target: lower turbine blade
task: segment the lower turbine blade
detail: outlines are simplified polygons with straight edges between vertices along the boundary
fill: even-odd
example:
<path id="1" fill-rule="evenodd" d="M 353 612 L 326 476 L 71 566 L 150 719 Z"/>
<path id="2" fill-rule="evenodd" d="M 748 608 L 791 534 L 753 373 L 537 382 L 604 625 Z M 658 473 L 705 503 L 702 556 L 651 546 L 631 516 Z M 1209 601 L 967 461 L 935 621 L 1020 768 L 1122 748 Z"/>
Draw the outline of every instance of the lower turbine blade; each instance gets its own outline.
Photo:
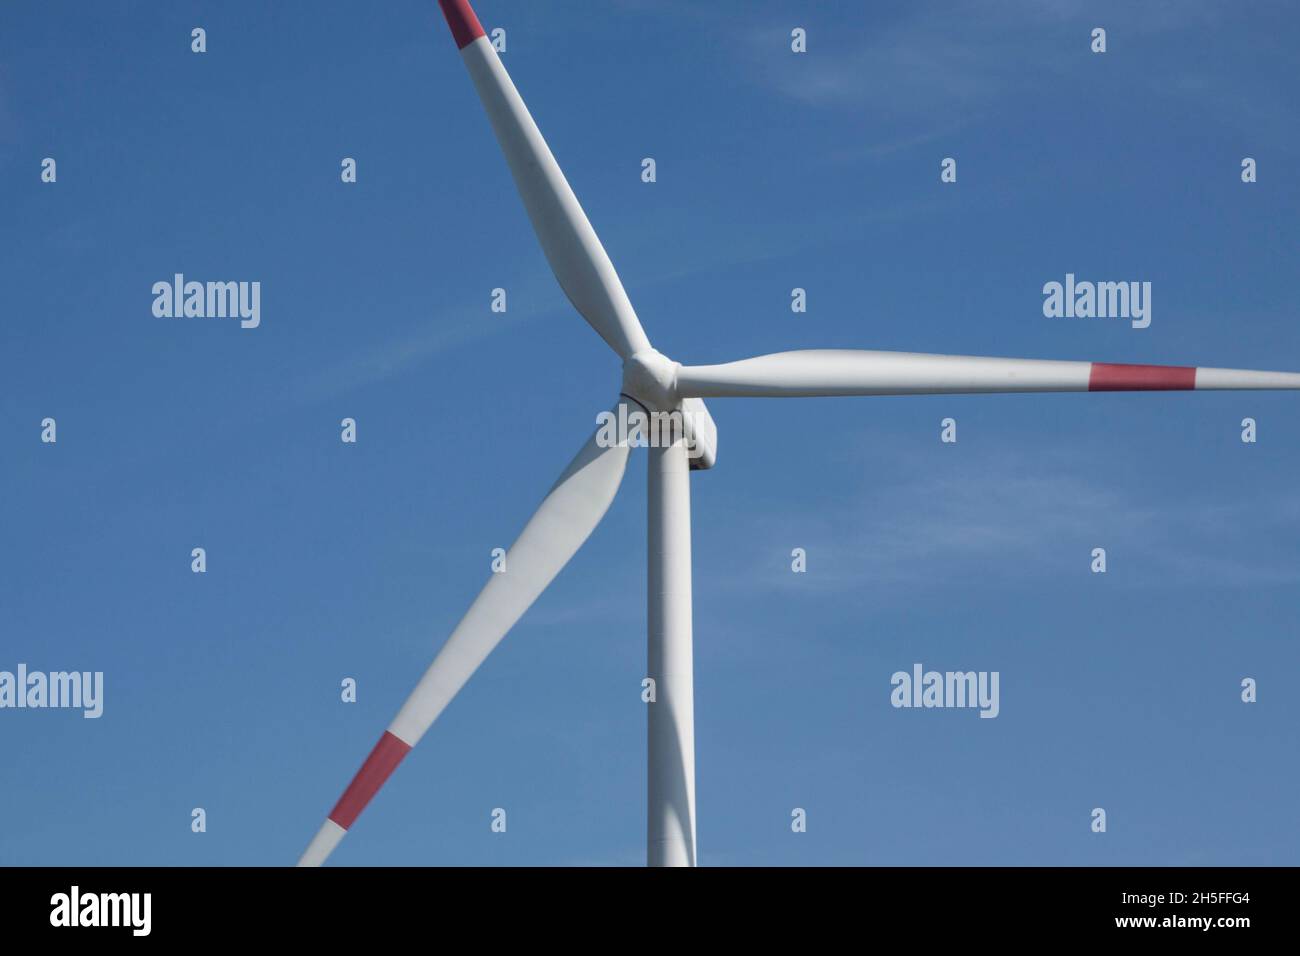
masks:
<path id="1" fill-rule="evenodd" d="M 630 450 L 626 444 L 604 446 L 598 441 L 599 429 L 572 460 L 505 556 L 505 571 L 493 574 L 362 766 L 299 861 L 299 866 L 317 866 L 323 863 L 379 788 L 493 649 L 578 550 L 605 515 L 621 483 Z"/>
<path id="2" fill-rule="evenodd" d="M 1257 389 L 1300 389 L 1300 373 L 1171 366 L 1160 366 L 855 350 L 812 350 L 777 353 L 719 365 L 677 368 L 678 394 L 691 397 L 779 397 L 1080 391 L 1131 391 Z"/>

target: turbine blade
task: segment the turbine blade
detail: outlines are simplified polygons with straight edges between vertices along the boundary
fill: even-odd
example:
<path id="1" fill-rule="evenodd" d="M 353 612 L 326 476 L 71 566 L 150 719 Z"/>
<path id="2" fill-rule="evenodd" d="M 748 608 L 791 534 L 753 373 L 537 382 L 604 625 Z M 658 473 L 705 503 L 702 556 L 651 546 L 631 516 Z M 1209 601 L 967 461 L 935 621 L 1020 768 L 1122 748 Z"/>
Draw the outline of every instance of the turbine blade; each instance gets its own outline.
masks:
<path id="1" fill-rule="evenodd" d="M 684 397 L 780 397 L 1081 391 L 1216 390 L 1243 389 L 1300 389 L 1300 373 L 1172 366 L 1160 366 L 854 350 L 812 350 L 777 353 L 713 366 L 680 366 L 677 371 L 677 390 Z"/>
<path id="2" fill-rule="evenodd" d="M 493 574 L 351 782 L 300 859 L 299 866 L 317 866 L 323 863 L 379 788 L 490 653 L 584 543 L 606 513 L 622 481 L 629 453 L 627 444 L 601 446 L 598 428 L 559 478 L 505 556 L 505 570 Z"/>
<path id="3" fill-rule="evenodd" d="M 525 207 L 547 259 L 562 288 L 576 309 L 623 360 L 651 346 L 610 260 L 560 168 L 467 0 L 438 0 L 504 154 Z"/>

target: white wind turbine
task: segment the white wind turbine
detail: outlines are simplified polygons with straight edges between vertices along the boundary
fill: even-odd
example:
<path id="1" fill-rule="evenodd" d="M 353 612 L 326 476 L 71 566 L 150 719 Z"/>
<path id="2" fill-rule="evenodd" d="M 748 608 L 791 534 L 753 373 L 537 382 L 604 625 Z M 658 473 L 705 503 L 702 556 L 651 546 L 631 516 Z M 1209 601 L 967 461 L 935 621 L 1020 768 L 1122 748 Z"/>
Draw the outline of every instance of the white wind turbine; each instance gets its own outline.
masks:
<path id="1" fill-rule="evenodd" d="M 1079 391 L 1230 389 L 1300 389 L 1300 373 L 843 350 L 792 351 L 710 366 L 682 366 L 653 349 L 607 255 L 467 0 L 439 0 L 547 259 L 570 302 L 624 362 L 619 404 L 647 412 L 686 412 L 684 434 L 648 450 L 648 676 L 656 681 L 656 701 L 648 706 L 648 801 L 647 862 L 651 865 L 695 865 L 696 857 L 689 471 L 714 465 L 717 436 L 701 398 L 738 396 L 771 397 Z M 327 858 L 374 794 L 490 653 L 572 557 L 605 515 L 620 485 L 630 451 L 627 442 L 605 443 L 592 436 L 558 479 L 507 554 L 507 572 L 492 575 L 302 855 L 298 865 L 319 865 Z"/>

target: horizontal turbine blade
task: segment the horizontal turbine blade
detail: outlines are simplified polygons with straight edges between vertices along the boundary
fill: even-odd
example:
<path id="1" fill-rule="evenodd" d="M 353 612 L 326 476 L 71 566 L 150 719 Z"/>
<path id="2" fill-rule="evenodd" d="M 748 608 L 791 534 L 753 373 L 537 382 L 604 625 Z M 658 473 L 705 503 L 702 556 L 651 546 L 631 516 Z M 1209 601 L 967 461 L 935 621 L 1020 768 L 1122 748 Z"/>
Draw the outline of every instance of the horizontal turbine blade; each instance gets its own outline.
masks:
<path id="1" fill-rule="evenodd" d="M 562 288 L 576 309 L 623 360 L 651 346 L 610 260 L 560 168 L 467 0 L 438 0 L 504 154 L 525 207 L 547 259 Z"/>
<path id="2" fill-rule="evenodd" d="M 506 554 L 504 571 L 493 574 L 358 772 L 299 861 L 299 866 L 317 866 L 323 863 L 380 787 L 494 648 L 579 549 L 607 512 L 621 483 L 629 453 L 627 444 L 604 447 L 598 442 L 599 428 L 573 459 Z"/>
<path id="3" fill-rule="evenodd" d="M 719 365 L 677 368 L 677 390 L 682 397 L 782 397 L 1079 391 L 1218 390 L 1241 389 L 1300 389 L 1300 373 L 966 356 L 859 350 L 812 350 L 777 353 Z"/>

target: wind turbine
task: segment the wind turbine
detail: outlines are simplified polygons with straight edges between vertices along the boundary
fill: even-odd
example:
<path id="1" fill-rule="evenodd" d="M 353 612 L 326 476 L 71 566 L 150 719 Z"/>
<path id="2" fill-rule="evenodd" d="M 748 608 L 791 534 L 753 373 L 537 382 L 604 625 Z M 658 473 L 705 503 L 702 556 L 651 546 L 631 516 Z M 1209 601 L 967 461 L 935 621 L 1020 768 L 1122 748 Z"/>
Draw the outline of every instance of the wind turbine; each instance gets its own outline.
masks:
<path id="1" fill-rule="evenodd" d="M 681 414 L 682 425 L 649 446 L 648 505 L 648 676 L 656 682 L 655 701 L 649 705 L 647 862 L 651 865 L 695 865 L 696 859 L 689 472 L 714 466 L 717 435 L 703 398 L 1039 392 L 1258 389 L 1300 389 L 1300 373 L 849 350 L 791 351 L 712 366 L 682 366 L 652 348 L 610 260 L 467 0 L 438 0 L 501 147 L 546 258 L 571 303 L 623 361 L 623 380 L 615 410 Z M 599 428 L 566 468 L 507 553 L 505 573 L 493 574 L 357 773 L 302 856 L 298 865 L 323 864 L 372 797 L 495 647 L 577 551 L 605 515 L 620 485 L 630 452 L 629 442 L 602 440 Z"/>

